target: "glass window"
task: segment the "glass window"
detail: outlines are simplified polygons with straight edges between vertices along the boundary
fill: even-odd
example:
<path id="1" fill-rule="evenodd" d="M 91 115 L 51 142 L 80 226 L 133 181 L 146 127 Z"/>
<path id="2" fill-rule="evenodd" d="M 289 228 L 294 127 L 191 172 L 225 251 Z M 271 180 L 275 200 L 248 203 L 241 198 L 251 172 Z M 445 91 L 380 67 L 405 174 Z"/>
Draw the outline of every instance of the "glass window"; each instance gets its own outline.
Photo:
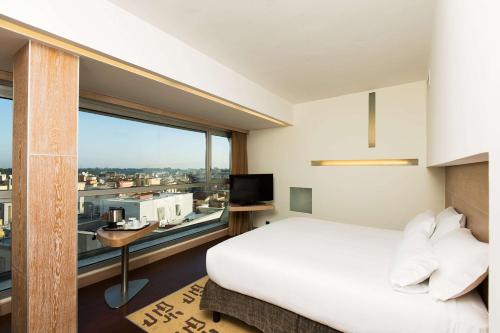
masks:
<path id="1" fill-rule="evenodd" d="M 212 159 L 211 164 L 211 176 L 212 180 L 225 180 L 229 179 L 230 169 L 230 141 L 229 137 L 224 136 L 212 135 L 211 138 L 212 148 L 211 155 Z"/>
<path id="2" fill-rule="evenodd" d="M 0 290 L 10 288 L 11 252 L 11 235 L 12 213 L 12 205 L 10 195 L 5 195 L 8 191 L 12 189 L 12 140 L 13 108 L 12 100 L 3 98 L 0 98 Z"/>
<path id="3" fill-rule="evenodd" d="M 13 107 L 11 99 L 0 98 L 0 190 L 11 190 L 12 182 L 12 143 Z"/>
<path id="4" fill-rule="evenodd" d="M 79 114 L 79 169 L 78 238 L 79 267 L 87 266 L 119 255 L 119 251 L 102 246 L 98 240 L 93 239 L 93 231 L 102 226 L 107 224 L 105 216 L 110 207 L 124 207 L 126 218 L 155 220 L 160 222 L 160 228 L 133 245 L 130 251 L 135 251 L 162 244 L 180 238 L 211 231 L 215 228 L 220 228 L 228 222 L 225 212 L 228 195 L 227 189 L 218 184 L 212 185 L 207 180 L 206 173 L 207 140 L 206 132 L 176 128 L 164 125 L 100 114 L 81 110 Z M 210 169 L 229 174 L 229 148 L 227 138 L 217 137 L 225 140 L 227 147 L 219 147 L 221 142 L 217 141 L 217 166 Z M 224 162 L 224 150 L 227 154 Z M 215 147 L 212 141 L 212 152 Z"/>
<path id="5" fill-rule="evenodd" d="M 227 205 L 229 194 L 227 179 L 229 175 L 230 146 L 228 138 L 220 135 L 210 135 L 211 145 L 207 145 L 207 131 L 187 129 L 81 110 L 79 114 L 78 149 L 78 173 L 79 195 L 77 210 L 79 267 L 88 266 L 118 257 L 121 250 L 102 246 L 93 236 L 96 229 L 107 224 L 105 214 L 110 207 L 124 207 L 126 218 L 145 218 L 160 221 L 161 228 L 131 245 L 131 252 L 140 251 L 168 245 L 172 242 L 210 232 L 227 226 L 228 218 Z M 11 240 L 12 208 L 11 199 L 12 179 L 12 100 L 0 98 L 0 291 L 11 287 Z M 210 160 L 206 162 L 206 156 L 212 156 Z M 206 175 L 211 174 L 210 180 Z"/>
<path id="6" fill-rule="evenodd" d="M 92 176 L 88 175 L 85 185 L 85 189 L 98 189 L 173 184 L 181 184 L 203 182 L 205 178 L 205 133 L 181 129 L 138 121 L 108 116 L 81 111 L 79 115 L 79 172 L 92 172 Z"/>

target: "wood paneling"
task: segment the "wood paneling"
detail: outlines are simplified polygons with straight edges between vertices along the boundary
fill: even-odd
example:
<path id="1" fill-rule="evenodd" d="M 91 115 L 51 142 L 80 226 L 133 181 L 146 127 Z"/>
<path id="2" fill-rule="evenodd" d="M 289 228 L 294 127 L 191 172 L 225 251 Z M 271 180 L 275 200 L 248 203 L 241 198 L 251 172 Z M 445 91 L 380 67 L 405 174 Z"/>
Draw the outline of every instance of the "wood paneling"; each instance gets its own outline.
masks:
<path id="1" fill-rule="evenodd" d="M 14 70 L 16 74 L 14 81 L 14 87 L 13 92 L 16 97 L 16 100 L 13 105 L 14 110 L 13 115 L 13 158 L 12 162 L 13 166 L 13 186 L 12 196 L 13 212 L 12 235 L 11 269 L 12 275 L 12 332 L 27 332 L 27 302 L 28 296 L 27 281 L 26 277 L 27 273 L 27 233 L 26 229 L 27 225 L 27 195 L 28 125 L 28 98 L 29 94 L 28 90 L 29 68 L 29 47 L 27 46 L 17 52 L 14 63 Z"/>
<path id="2" fill-rule="evenodd" d="M 77 206 L 77 144 L 78 80 L 78 57 L 44 45 L 31 41 L 17 53 L 14 66 L 14 123 L 13 180 L 15 184 L 13 192 L 13 213 L 16 218 L 13 227 L 12 269 L 13 273 L 12 306 L 12 332 L 75 332 L 77 325 L 76 315 L 77 311 L 77 248 L 75 210 Z"/>
<path id="3" fill-rule="evenodd" d="M 475 163 L 446 167 L 446 174 L 445 197 L 446 206 L 453 206 L 459 212 L 464 214 L 467 219 L 467 227 L 478 240 L 485 242 L 489 242 L 489 166 L 488 162 L 483 162 L 479 163 Z M 488 303 L 488 278 L 477 288 L 486 304 Z"/>
<path id="4" fill-rule="evenodd" d="M 488 162 L 477 163 L 446 167 L 446 188 L 445 192 L 446 196 L 445 201 L 447 206 L 452 206 L 467 217 L 467 226 L 478 240 L 485 242 L 489 242 L 489 189 Z"/>
<path id="5" fill-rule="evenodd" d="M 78 76 L 78 58 L 67 55 L 63 52 L 37 43 L 33 43 L 36 52 L 31 52 L 30 65 L 30 74 L 33 79 L 29 81 L 30 87 L 30 102 L 33 108 L 44 108 L 38 112 L 30 112 L 30 154 L 47 154 L 76 156 L 77 146 L 77 112 L 68 112 L 68 110 L 78 110 L 78 92 L 74 91 L 79 87 Z"/>
<path id="6" fill-rule="evenodd" d="M 231 204 L 229 207 L 229 211 L 232 212 L 243 212 L 262 211 L 273 210 L 275 205 L 271 204 L 267 204 L 249 205 L 243 205 Z"/>
<path id="7" fill-rule="evenodd" d="M 0 70 L 0 80 L 5 81 L 9 81 L 10 83 L 13 79 L 13 76 L 11 72 Z"/>

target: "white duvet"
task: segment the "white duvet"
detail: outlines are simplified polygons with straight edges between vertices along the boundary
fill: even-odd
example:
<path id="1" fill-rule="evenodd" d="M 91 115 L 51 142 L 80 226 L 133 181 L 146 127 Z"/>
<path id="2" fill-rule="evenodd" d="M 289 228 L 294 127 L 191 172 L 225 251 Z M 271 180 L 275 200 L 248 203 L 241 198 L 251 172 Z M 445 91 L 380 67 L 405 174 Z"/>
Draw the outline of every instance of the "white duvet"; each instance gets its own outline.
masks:
<path id="1" fill-rule="evenodd" d="M 388 274 L 393 256 L 402 235 L 399 231 L 363 227 L 308 218 L 289 218 L 271 224 L 223 242 L 210 249 L 207 254 L 207 267 L 209 278 L 222 287 L 271 303 L 323 324 L 344 332 L 388 333 L 417 332 L 438 332 L 475 333 L 488 331 L 488 313 L 478 294 L 474 292 L 457 299 L 444 302 L 432 299 L 428 294 L 405 294 L 393 290 L 389 283 Z"/>

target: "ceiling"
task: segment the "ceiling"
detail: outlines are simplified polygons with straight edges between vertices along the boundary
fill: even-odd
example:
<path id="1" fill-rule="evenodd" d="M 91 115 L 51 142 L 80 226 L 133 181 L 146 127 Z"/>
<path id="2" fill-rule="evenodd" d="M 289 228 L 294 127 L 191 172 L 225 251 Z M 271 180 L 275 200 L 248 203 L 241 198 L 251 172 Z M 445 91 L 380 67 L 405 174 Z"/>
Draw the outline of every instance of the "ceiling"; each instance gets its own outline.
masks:
<path id="1" fill-rule="evenodd" d="M 109 96 L 144 105 L 164 111 L 189 117 L 191 121 L 207 125 L 212 127 L 233 130 L 251 130 L 278 127 L 278 124 L 265 118 L 237 110 L 231 107 L 161 83 L 116 67 L 82 56 L 80 60 L 79 86 L 81 90 L 102 95 Z M 18 50 L 28 42 L 29 38 L 0 28 L 0 71 L 12 72 L 14 57 Z"/>
<path id="2" fill-rule="evenodd" d="M 223 0 L 214 1 L 182 0 L 109 0 L 117 5 L 179 39 L 292 103 L 297 103 L 425 79 L 427 74 L 427 63 L 430 45 L 434 0 L 261 0 L 245 1 Z"/>

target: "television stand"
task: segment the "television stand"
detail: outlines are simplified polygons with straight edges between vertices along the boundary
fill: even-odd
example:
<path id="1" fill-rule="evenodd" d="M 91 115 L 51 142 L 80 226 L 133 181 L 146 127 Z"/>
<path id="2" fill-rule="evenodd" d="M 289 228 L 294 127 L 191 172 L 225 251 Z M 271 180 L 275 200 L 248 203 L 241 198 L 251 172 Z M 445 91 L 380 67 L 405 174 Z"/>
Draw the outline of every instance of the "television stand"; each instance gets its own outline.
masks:
<path id="1" fill-rule="evenodd" d="M 259 204 L 247 205 L 235 204 L 231 203 L 229 206 L 229 212 L 250 212 L 250 221 L 251 229 L 254 229 L 253 218 L 254 212 L 261 211 L 265 211 L 274 210 L 274 205 L 272 204 L 267 204 L 263 203 Z"/>
<path id="2" fill-rule="evenodd" d="M 274 205 L 272 204 L 267 204 L 263 203 L 247 205 L 237 204 L 231 203 L 229 206 L 229 211 L 232 212 L 242 212 L 246 211 L 248 212 L 274 210 Z"/>

